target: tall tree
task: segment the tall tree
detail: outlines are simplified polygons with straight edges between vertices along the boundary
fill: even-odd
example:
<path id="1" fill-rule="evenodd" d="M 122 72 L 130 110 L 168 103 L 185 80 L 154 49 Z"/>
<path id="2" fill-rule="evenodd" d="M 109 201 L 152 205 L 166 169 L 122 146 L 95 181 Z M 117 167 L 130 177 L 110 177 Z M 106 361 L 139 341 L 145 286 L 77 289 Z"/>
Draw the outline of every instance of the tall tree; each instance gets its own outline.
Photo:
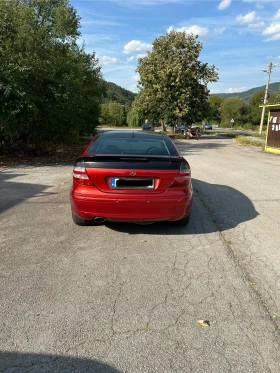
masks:
<path id="1" fill-rule="evenodd" d="M 139 63 L 136 70 L 140 75 L 139 87 L 140 91 L 135 101 L 135 107 L 138 111 L 140 116 L 145 116 L 161 118 L 167 117 L 176 120 L 183 120 L 191 123 L 203 118 L 203 113 L 207 101 L 208 95 L 207 83 L 217 81 L 218 77 L 215 66 L 211 66 L 198 60 L 203 45 L 197 41 L 198 36 L 172 30 L 165 35 L 155 39 L 153 43 L 152 51 L 145 57 L 139 59 Z"/>
<path id="2" fill-rule="evenodd" d="M 225 99 L 217 95 L 210 95 L 208 100 L 206 114 L 205 118 L 209 121 L 215 121 L 220 122 L 221 118 L 221 104 L 224 100 Z"/>
<path id="3" fill-rule="evenodd" d="M 254 125 L 260 125 L 261 115 L 262 109 L 258 106 L 263 104 L 264 100 L 265 91 L 262 90 L 257 92 L 249 99 L 248 116 L 248 122 L 252 123 Z"/>
<path id="4" fill-rule="evenodd" d="M 104 85 L 98 61 L 94 54 L 90 55 L 77 45 L 77 39 L 79 35 L 79 19 L 74 8 L 68 4 L 68 0 L 0 0 L 0 105 L 1 109 L 0 120 L 6 141 L 10 139 L 11 144 L 26 143 L 38 143 L 63 141 L 76 136 L 83 131 L 91 133 L 96 125 L 99 114 L 100 103 L 104 92 Z"/>
<path id="5" fill-rule="evenodd" d="M 129 127 L 138 127 L 141 123 L 140 119 L 139 118 L 138 114 L 133 105 L 129 110 L 127 113 L 127 123 Z"/>
<path id="6" fill-rule="evenodd" d="M 224 100 L 221 104 L 221 118 L 224 123 L 229 124 L 231 120 L 232 119 L 233 119 L 235 124 L 237 123 L 241 124 L 246 121 L 247 107 L 245 101 L 244 101 L 238 97 L 234 97 Z"/>
<path id="7" fill-rule="evenodd" d="M 110 102 L 107 104 L 102 104 L 101 107 L 100 121 L 103 125 L 104 124 L 116 126 L 125 126 L 126 124 L 127 112 L 127 107 L 116 102 Z"/>

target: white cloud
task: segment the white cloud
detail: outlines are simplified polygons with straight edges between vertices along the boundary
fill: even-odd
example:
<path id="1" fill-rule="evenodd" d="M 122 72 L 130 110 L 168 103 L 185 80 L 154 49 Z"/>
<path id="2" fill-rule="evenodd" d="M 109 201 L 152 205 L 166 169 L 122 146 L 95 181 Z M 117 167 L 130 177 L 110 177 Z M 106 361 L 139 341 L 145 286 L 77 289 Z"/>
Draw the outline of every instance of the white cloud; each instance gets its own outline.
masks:
<path id="1" fill-rule="evenodd" d="M 263 9 L 265 5 L 265 4 L 272 3 L 278 3 L 274 0 L 243 0 L 243 2 L 248 3 L 255 3 L 256 8 L 261 9 Z"/>
<path id="2" fill-rule="evenodd" d="M 266 42 L 271 41 L 280 40 L 280 33 L 278 33 L 273 35 L 269 38 L 265 39 Z"/>
<path id="3" fill-rule="evenodd" d="M 230 88 L 224 91 L 224 93 L 237 93 L 245 91 L 249 89 L 248 87 L 242 87 L 238 88 Z"/>
<path id="4" fill-rule="evenodd" d="M 134 81 L 138 82 L 139 78 L 140 80 L 139 74 L 136 74 L 134 75 L 130 78 Z"/>
<path id="5" fill-rule="evenodd" d="M 152 46 L 152 45 L 136 40 L 131 40 L 131 41 L 127 43 L 124 47 L 124 49 L 123 53 L 128 54 L 139 54 L 139 52 L 146 52 L 147 50 L 151 50 Z"/>
<path id="6" fill-rule="evenodd" d="M 133 61 L 135 57 L 133 56 L 131 56 L 127 58 L 128 63 L 129 62 Z"/>
<path id="7" fill-rule="evenodd" d="M 100 56 L 102 57 L 98 57 L 99 63 L 102 66 L 111 66 L 115 65 L 120 61 L 116 58 L 114 58 L 106 56 Z"/>
<path id="8" fill-rule="evenodd" d="M 220 35 L 227 29 L 224 27 L 220 28 L 216 28 L 215 27 L 214 32 L 216 35 Z"/>
<path id="9" fill-rule="evenodd" d="M 259 22 L 251 24 L 248 25 L 249 28 L 260 28 L 264 26 L 265 24 L 265 23 L 261 21 L 262 22 Z"/>
<path id="10" fill-rule="evenodd" d="M 239 23 L 244 24 L 252 24 L 258 22 L 260 19 L 260 17 L 256 16 L 256 12 L 254 11 L 252 11 L 243 16 L 241 14 L 236 17 L 236 21 Z"/>
<path id="11" fill-rule="evenodd" d="M 278 21 L 276 20 L 280 20 L 280 10 L 279 8 L 276 14 L 273 18 L 273 20 Z"/>
<path id="12" fill-rule="evenodd" d="M 201 36 L 205 36 L 209 35 L 209 31 L 208 28 L 202 27 L 195 25 L 193 25 L 189 27 L 183 27 L 174 29 L 173 26 L 170 26 L 167 31 L 168 33 L 173 30 L 180 32 L 185 32 L 188 34 L 198 35 Z"/>
<path id="13" fill-rule="evenodd" d="M 141 54 L 139 54 L 135 57 L 137 57 L 137 59 L 146 57 L 148 55 L 144 53 Z"/>
<path id="14" fill-rule="evenodd" d="M 269 35 L 273 34 L 280 33 L 280 22 L 272 22 L 270 26 L 265 29 L 262 34 L 265 35 Z"/>
<path id="15" fill-rule="evenodd" d="M 218 89 L 210 89 L 210 94 L 216 94 L 220 93 L 220 90 Z"/>
<path id="16" fill-rule="evenodd" d="M 127 24 L 122 23 L 113 21 L 105 20 L 91 20 L 89 21 L 82 21 L 83 25 L 93 25 L 110 26 L 114 26 L 112 27 L 119 26 L 127 26 Z"/>
<path id="17" fill-rule="evenodd" d="M 131 82 L 132 82 L 129 87 L 129 91 L 130 90 L 134 92 L 137 92 L 138 90 L 138 86 L 137 88 L 138 82 L 140 78 L 139 74 L 134 74 L 131 78 Z"/>
<path id="18" fill-rule="evenodd" d="M 219 3 L 218 8 L 219 10 L 223 10 L 229 7 L 232 1 L 233 0 L 223 0 Z"/>

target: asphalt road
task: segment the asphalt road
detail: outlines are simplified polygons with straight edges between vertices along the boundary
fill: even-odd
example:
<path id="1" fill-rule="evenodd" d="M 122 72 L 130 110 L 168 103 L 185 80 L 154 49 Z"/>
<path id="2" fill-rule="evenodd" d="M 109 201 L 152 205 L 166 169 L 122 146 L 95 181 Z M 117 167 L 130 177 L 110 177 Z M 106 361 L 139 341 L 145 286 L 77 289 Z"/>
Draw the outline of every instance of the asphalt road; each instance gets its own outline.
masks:
<path id="1" fill-rule="evenodd" d="M 280 284 L 279 227 L 280 191 L 279 184 L 280 158 L 252 148 L 235 146 L 231 140 L 204 136 L 199 140 L 178 141 L 178 147 L 191 163 L 195 191 L 193 216 L 188 227 L 177 228 L 164 224 L 144 226 L 112 223 L 98 226 L 77 227 L 72 222 L 68 197 L 72 166 L 14 167 L 0 171 L 0 251 L 1 255 L 0 350 L 0 373 L 97 373 L 137 372 L 183 373 L 280 373 L 280 338 L 279 334 Z M 208 320 L 210 326 L 200 326 L 197 320 Z"/>

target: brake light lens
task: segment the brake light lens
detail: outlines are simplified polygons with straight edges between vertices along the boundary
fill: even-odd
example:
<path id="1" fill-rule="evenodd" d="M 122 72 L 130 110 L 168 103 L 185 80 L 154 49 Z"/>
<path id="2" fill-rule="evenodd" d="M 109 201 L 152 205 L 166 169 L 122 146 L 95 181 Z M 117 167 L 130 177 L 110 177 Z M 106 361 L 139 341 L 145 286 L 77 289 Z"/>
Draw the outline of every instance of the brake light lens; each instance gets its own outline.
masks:
<path id="1" fill-rule="evenodd" d="M 73 172 L 73 181 L 81 185 L 93 186 L 93 184 L 88 176 L 88 175 L 84 166 L 84 162 L 77 162 L 74 167 Z"/>
<path id="2" fill-rule="evenodd" d="M 174 180 L 170 187 L 181 187 L 186 186 L 188 185 L 191 178 L 191 171 L 189 165 L 186 163 L 182 163 L 180 169 L 179 173 L 177 176 Z"/>

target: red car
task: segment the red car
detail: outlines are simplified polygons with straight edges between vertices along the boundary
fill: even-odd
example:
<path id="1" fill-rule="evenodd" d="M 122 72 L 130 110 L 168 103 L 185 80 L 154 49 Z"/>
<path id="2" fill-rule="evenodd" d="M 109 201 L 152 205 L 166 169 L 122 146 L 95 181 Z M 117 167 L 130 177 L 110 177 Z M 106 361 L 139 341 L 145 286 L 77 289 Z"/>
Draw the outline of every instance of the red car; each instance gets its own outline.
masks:
<path id="1" fill-rule="evenodd" d="M 73 222 L 78 225 L 87 225 L 91 222 L 101 223 L 105 221 L 143 223 L 149 223 L 161 221 L 171 221 L 179 225 L 187 225 L 190 218 L 192 203 L 192 195 L 191 172 L 189 164 L 180 154 L 175 145 L 169 137 L 159 133 L 117 130 L 99 133 L 91 142 L 74 165 L 73 176 L 73 182 L 70 194 Z"/>

